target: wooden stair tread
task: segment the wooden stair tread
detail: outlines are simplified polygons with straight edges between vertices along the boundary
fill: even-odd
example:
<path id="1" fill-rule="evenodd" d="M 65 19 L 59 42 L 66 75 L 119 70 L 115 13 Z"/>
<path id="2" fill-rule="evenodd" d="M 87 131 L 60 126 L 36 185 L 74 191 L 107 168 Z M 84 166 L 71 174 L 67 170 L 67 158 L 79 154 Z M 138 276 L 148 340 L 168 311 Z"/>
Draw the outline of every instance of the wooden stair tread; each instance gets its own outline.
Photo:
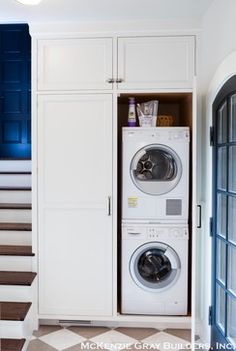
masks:
<path id="1" fill-rule="evenodd" d="M 35 278 L 37 274 L 33 272 L 25 272 L 5 271 L 0 271 L 0 285 L 9 285 L 26 286 L 30 286 Z"/>
<path id="2" fill-rule="evenodd" d="M 22 302 L 0 302 L 0 320 L 17 321 L 24 321 L 25 318 L 31 306 L 31 304 L 29 301 L 28 303 Z"/>
<path id="3" fill-rule="evenodd" d="M 5 187 L 0 187 L 0 190 L 7 191 L 31 191 L 32 188 L 30 187 L 13 187 L 3 186 Z"/>
<path id="4" fill-rule="evenodd" d="M 0 257 L 1 255 L 14 256 L 34 256 L 34 254 L 32 252 L 32 246 L 10 245 L 0 245 Z"/>
<path id="5" fill-rule="evenodd" d="M 0 209 L 20 209 L 25 210 L 33 208 L 31 207 L 33 206 L 29 203 L 0 203 Z"/>
<path id="6" fill-rule="evenodd" d="M 0 160 L 3 161 L 30 161 L 32 160 L 30 156 L 30 158 L 28 157 L 0 157 Z"/>
<path id="7" fill-rule="evenodd" d="M 10 223 L 0 222 L 0 230 L 13 231 L 31 231 L 32 229 L 32 224 L 30 223 Z"/>
<path id="8" fill-rule="evenodd" d="M 0 171 L 0 176 L 1 174 L 4 175 L 31 175 L 31 172 L 29 171 Z"/>
<path id="9" fill-rule="evenodd" d="M 0 350 L 3 351 L 21 351 L 24 345 L 25 341 L 25 339 L 0 339 Z"/>

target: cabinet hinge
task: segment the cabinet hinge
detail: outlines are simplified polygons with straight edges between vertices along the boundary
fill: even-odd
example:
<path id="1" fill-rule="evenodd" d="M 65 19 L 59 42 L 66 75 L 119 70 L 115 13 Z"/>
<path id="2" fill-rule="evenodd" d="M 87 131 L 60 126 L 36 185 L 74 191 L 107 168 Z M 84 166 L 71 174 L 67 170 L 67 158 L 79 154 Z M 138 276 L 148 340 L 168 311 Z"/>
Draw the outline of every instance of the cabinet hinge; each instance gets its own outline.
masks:
<path id="1" fill-rule="evenodd" d="M 211 306 L 209 306 L 208 319 L 208 325 L 212 326 L 213 324 L 213 307 Z"/>
<path id="2" fill-rule="evenodd" d="M 213 219 L 214 218 L 210 217 L 209 224 L 209 229 L 210 237 L 213 237 Z"/>
<path id="3" fill-rule="evenodd" d="M 210 146 L 214 146 L 214 128 L 212 125 L 210 128 Z"/>

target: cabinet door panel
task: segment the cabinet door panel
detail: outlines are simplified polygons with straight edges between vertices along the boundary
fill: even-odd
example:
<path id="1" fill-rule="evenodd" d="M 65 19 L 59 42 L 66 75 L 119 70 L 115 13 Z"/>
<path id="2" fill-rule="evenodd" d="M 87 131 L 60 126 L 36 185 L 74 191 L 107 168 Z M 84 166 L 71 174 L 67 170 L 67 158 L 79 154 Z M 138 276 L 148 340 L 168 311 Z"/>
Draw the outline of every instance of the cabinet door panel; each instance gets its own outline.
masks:
<path id="1" fill-rule="evenodd" d="M 109 220 L 104 220 L 104 211 L 93 209 L 86 210 L 74 209 L 47 209 L 41 214 L 45 218 L 41 221 L 40 236 L 39 296 L 39 313 L 44 314 L 82 316 L 112 316 L 112 235 Z"/>
<path id="2" fill-rule="evenodd" d="M 118 78 L 123 80 L 119 85 L 119 89 L 138 89 L 181 88 L 191 88 L 193 83 L 194 69 L 194 41 L 193 37 L 139 37 L 134 38 L 118 38 Z"/>
<path id="3" fill-rule="evenodd" d="M 61 96 L 41 97 L 39 101 L 40 114 L 39 123 L 40 138 L 43 142 L 40 149 L 40 162 L 45 166 L 42 174 L 43 188 L 43 201 L 48 204 L 53 203 L 61 204 L 65 203 L 88 204 L 88 203 L 99 204 L 104 203 L 104 195 L 109 195 L 111 164 L 109 163 L 111 151 L 110 145 L 111 141 L 111 126 L 112 116 L 110 96 L 93 95 L 67 96 Z"/>
<path id="4" fill-rule="evenodd" d="M 39 258 L 40 314 L 71 315 L 98 315 L 105 316 L 112 315 L 112 217 L 108 215 L 108 198 L 112 193 L 112 96 L 108 94 L 98 94 L 85 95 L 81 94 L 69 96 L 63 95 L 40 96 L 38 100 L 39 109 L 38 124 L 38 181 L 39 221 Z"/>
<path id="5" fill-rule="evenodd" d="M 43 40 L 39 40 L 38 49 L 38 90 L 70 90 L 103 89 L 112 89 L 112 84 L 107 82 L 108 78 L 112 78 L 112 38 L 81 38 L 79 39 Z"/>

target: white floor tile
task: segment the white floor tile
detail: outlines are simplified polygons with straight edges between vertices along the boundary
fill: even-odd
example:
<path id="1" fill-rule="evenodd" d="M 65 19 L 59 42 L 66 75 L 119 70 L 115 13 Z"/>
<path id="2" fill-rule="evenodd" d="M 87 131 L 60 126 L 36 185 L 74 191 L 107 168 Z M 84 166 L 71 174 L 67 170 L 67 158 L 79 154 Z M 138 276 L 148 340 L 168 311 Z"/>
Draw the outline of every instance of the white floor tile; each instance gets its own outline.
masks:
<path id="1" fill-rule="evenodd" d="M 164 332 L 160 332 L 142 340 L 142 343 L 150 345 L 152 345 L 157 349 L 161 351 L 165 351 L 169 350 L 173 351 L 177 351 L 181 349 L 185 349 L 188 344 L 189 346 L 189 342 L 185 340 L 172 335 L 168 334 Z"/>
<path id="2" fill-rule="evenodd" d="M 137 342 L 137 340 L 114 330 L 111 330 L 107 332 L 90 339 L 93 342 L 97 344 L 101 345 L 102 348 L 114 351 L 118 350 L 122 350 L 127 348 L 131 345 Z"/>
<path id="3" fill-rule="evenodd" d="M 51 346 L 60 351 L 73 346 L 82 342 L 86 339 L 81 336 L 76 334 L 66 329 L 61 329 L 61 330 L 48 334 L 39 338 L 41 340 Z"/>

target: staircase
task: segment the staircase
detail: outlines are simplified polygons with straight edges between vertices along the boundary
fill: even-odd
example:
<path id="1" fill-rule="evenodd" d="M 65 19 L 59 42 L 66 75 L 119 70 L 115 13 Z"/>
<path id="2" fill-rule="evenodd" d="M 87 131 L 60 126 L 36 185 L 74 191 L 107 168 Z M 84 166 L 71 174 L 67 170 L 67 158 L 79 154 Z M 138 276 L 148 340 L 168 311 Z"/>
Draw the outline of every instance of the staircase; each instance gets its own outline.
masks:
<path id="1" fill-rule="evenodd" d="M 32 251 L 32 239 L 31 235 L 32 231 L 31 216 L 31 161 L 10 161 L 0 160 L 0 351 L 17 351 L 26 350 L 28 342 L 36 326 L 36 273 L 32 272 L 34 264 L 34 254 Z"/>

